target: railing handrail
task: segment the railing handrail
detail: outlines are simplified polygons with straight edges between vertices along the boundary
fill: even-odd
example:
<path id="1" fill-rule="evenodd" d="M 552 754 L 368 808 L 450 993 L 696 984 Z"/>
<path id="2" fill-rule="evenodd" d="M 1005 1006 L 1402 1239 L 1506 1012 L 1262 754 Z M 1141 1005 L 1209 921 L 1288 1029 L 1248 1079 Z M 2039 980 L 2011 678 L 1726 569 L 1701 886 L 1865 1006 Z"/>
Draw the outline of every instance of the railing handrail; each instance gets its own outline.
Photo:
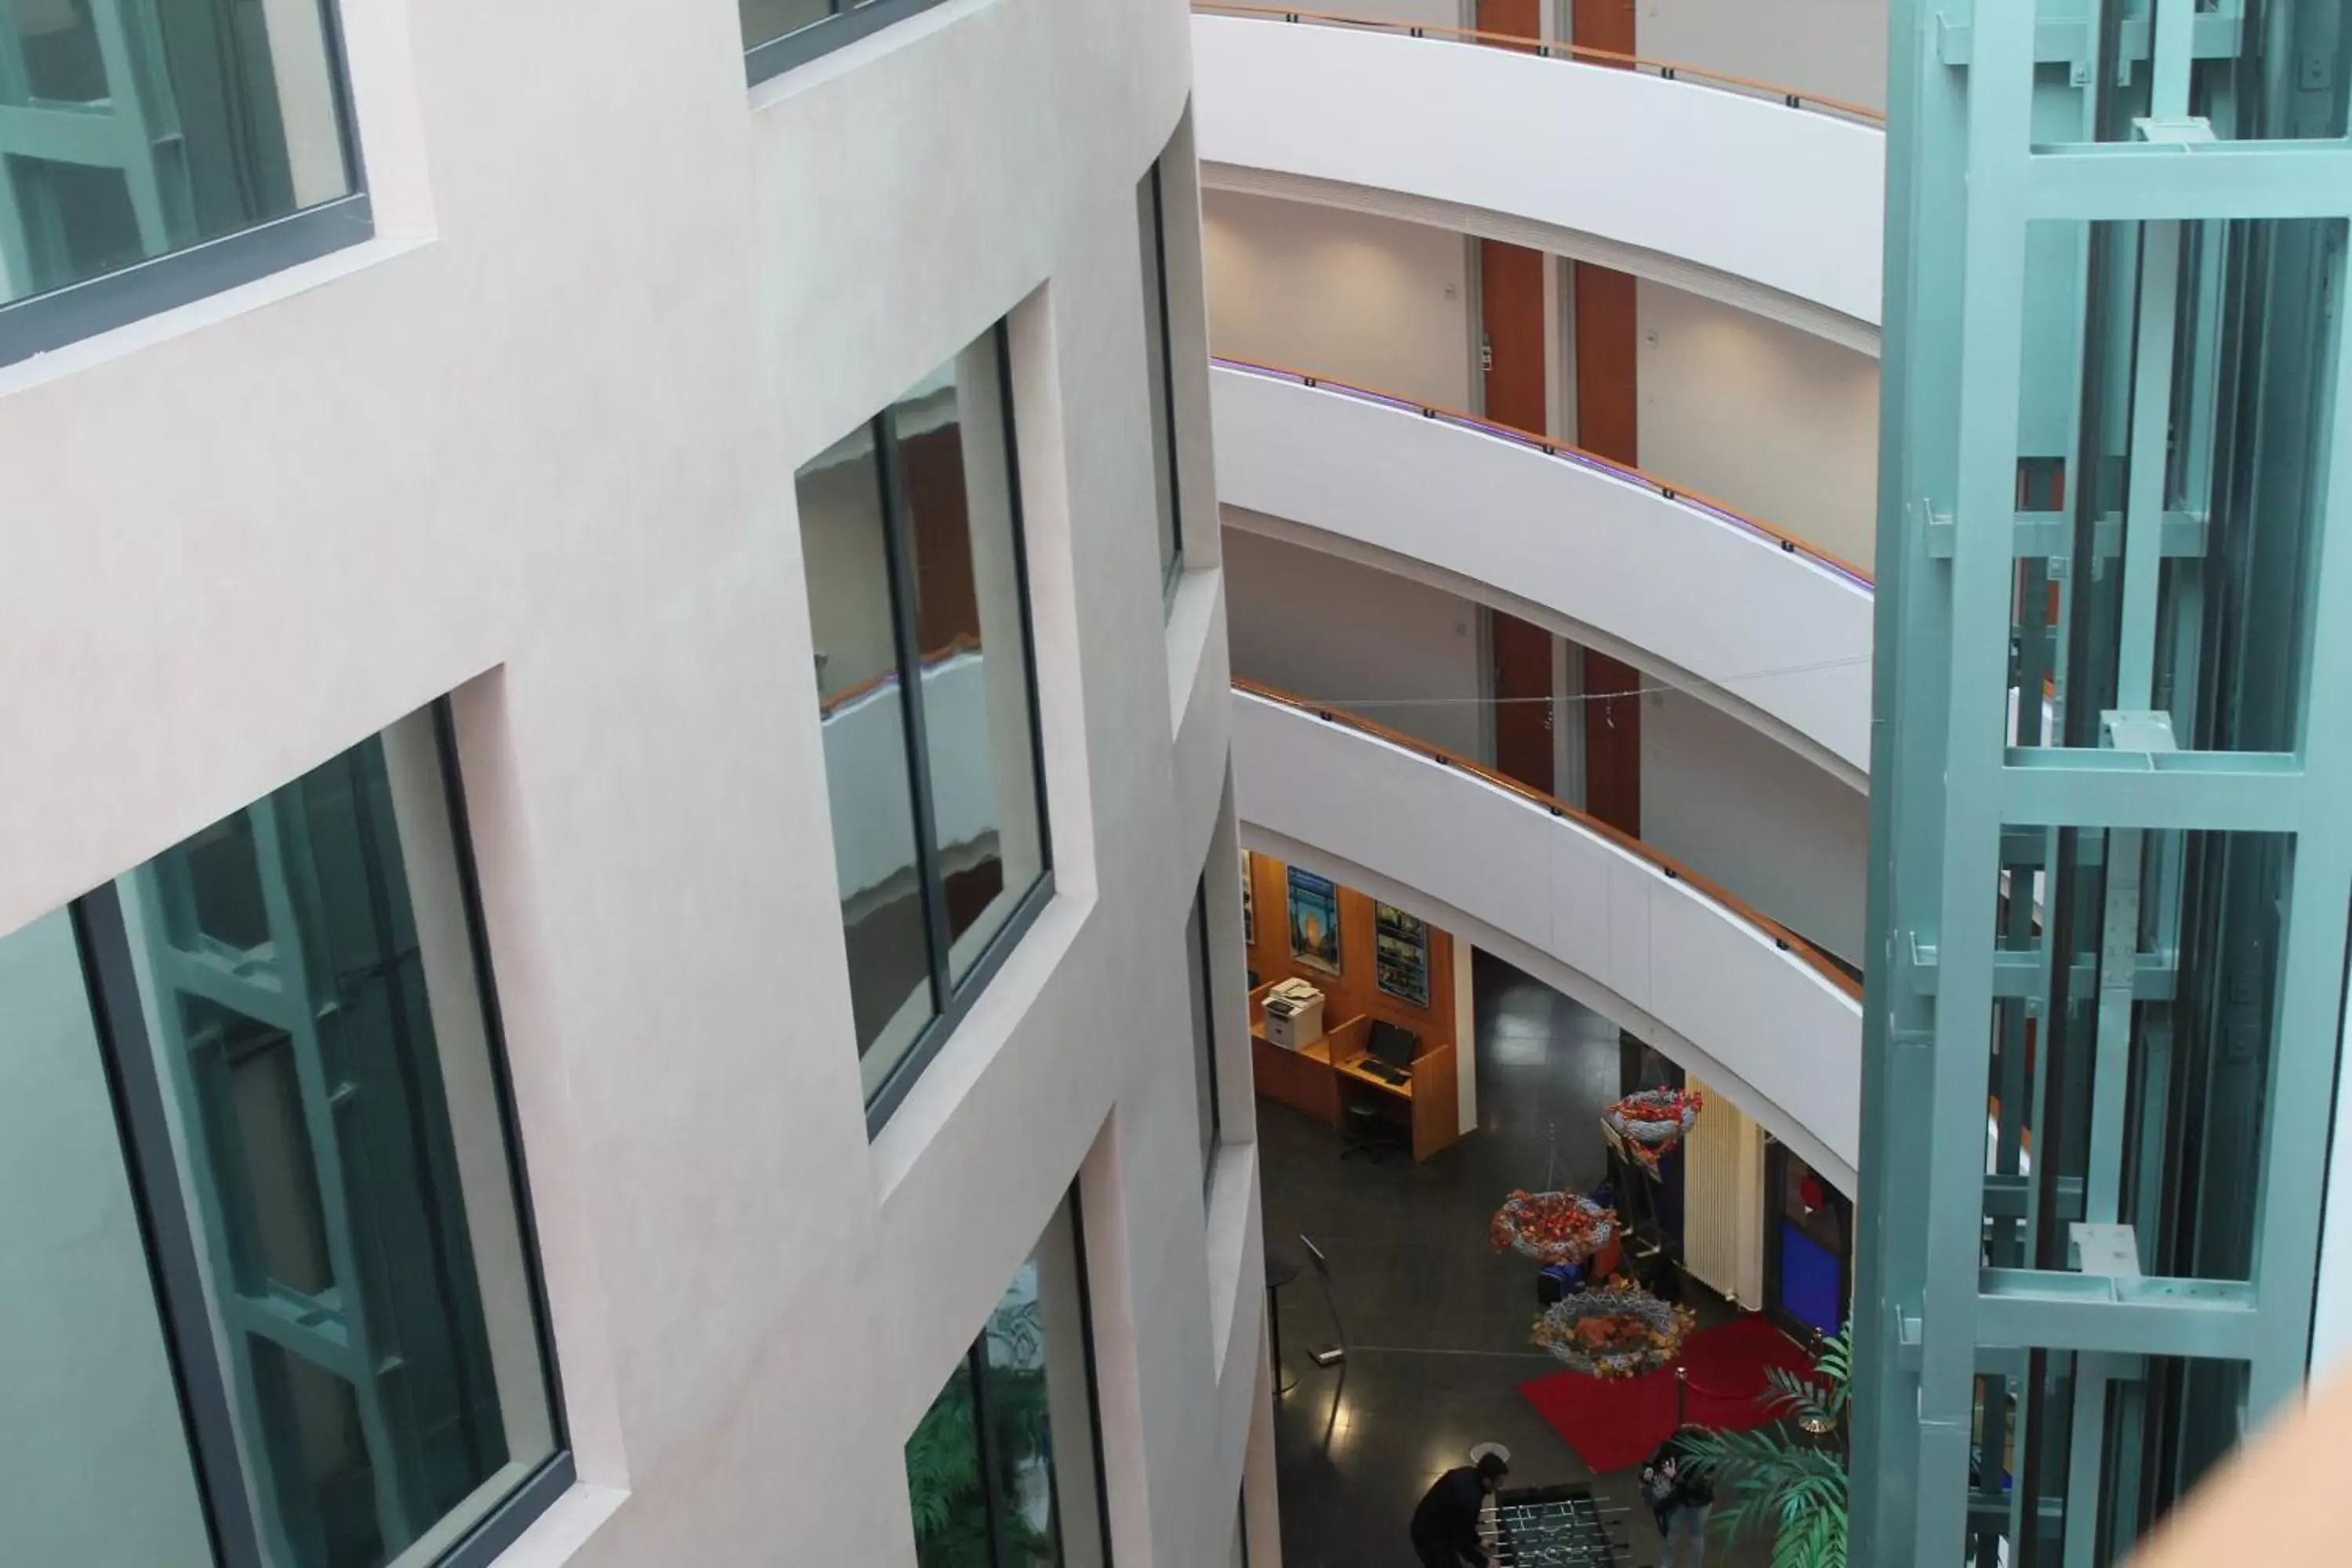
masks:
<path id="1" fill-rule="evenodd" d="M 1872 572 L 1823 548 L 1713 498 L 1632 465 L 1617 461 L 1565 441 L 1472 414 L 1311 372 L 1227 356 L 1213 356 L 1212 363 L 1248 374 L 1297 381 L 1311 390 L 1330 390 L 1417 412 L 1425 417 L 1500 437 L 1638 487 L 1664 500 L 1747 529 L 1778 544 L 1784 553 L 1800 555 L 1845 577 L 1874 595 L 1874 578 Z"/>
<path id="2" fill-rule="evenodd" d="M 1269 18 L 1457 40 L 1622 68 L 1651 71 L 1666 79 L 1691 79 L 1748 97 L 1775 99 L 1791 108 L 1822 110 L 1884 128 L 1885 113 L 1864 105 L 1683 62 L 1598 49 L 1564 41 L 1530 38 L 1522 36 L 1239 2 L 1235 0 L 1192 0 L 1195 12 Z"/>
<path id="3" fill-rule="evenodd" d="M 820 718 L 826 718 L 851 703 L 875 691 L 898 683 L 899 672 L 895 666 L 834 693 L 820 693 Z M 960 632 L 947 643 L 919 655 L 921 670 L 926 673 L 957 657 L 982 648 L 980 637 Z"/>
<path id="4" fill-rule="evenodd" d="M 1640 839 L 1552 795 L 1454 752 L 1340 709 L 1244 678 L 1234 677 L 1234 689 L 1377 739 L 1479 779 L 1572 822 L 1685 885 L 1769 937 L 1844 994 L 1859 1002 L 1863 985 L 1801 937 L 1712 881 Z"/>

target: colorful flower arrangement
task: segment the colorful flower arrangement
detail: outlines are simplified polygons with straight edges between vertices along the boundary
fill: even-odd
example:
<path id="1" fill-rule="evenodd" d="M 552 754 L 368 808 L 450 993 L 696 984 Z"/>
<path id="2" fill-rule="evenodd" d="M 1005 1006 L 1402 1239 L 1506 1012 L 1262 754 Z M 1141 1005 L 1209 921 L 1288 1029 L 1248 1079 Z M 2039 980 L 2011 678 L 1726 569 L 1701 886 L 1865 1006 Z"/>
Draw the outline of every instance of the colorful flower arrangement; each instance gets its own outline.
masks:
<path id="1" fill-rule="evenodd" d="M 1603 1249 L 1616 1233 L 1618 1223 L 1615 1212 L 1580 1194 L 1563 1192 L 1535 1194 L 1515 1189 L 1490 1221 L 1490 1240 L 1496 1250 L 1515 1249 L 1545 1264 L 1581 1264 Z"/>
<path id="2" fill-rule="evenodd" d="M 1694 1126 L 1705 1101 L 1698 1090 L 1657 1089 L 1641 1091 L 1622 1098 L 1603 1110 L 1603 1121 L 1622 1142 L 1629 1157 L 1648 1168 L 1655 1171 L 1663 1155 L 1674 1149 Z"/>
<path id="3" fill-rule="evenodd" d="M 1605 1285 L 1570 1296 L 1545 1310 L 1533 1324 L 1532 1342 L 1574 1370 L 1601 1378 L 1633 1378 L 1662 1369 L 1676 1357 L 1695 1321 L 1686 1309 L 1668 1304 L 1622 1278 L 1613 1278 Z"/>

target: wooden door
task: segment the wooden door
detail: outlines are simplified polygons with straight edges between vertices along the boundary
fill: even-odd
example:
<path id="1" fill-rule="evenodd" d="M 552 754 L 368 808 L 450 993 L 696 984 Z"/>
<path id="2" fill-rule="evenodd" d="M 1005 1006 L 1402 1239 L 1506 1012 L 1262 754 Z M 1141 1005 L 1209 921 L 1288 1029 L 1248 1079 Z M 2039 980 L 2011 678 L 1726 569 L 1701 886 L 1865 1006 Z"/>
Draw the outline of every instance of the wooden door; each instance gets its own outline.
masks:
<path id="1" fill-rule="evenodd" d="M 1541 20 L 1542 0 L 1479 0 L 1476 26 L 1479 32 L 1539 40 L 1542 35 Z"/>
<path id="2" fill-rule="evenodd" d="M 1637 838 L 1641 831 L 1641 671 L 1588 648 L 1582 657 L 1586 752 L 1586 808 L 1593 816 Z"/>
<path id="3" fill-rule="evenodd" d="M 1545 361 L 1544 256 L 1538 250 L 1487 240 L 1480 246 L 1482 327 L 1486 353 L 1484 412 L 1492 420 L 1540 435 L 1548 433 Z"/>
<path id="4" fill-rule="evenodd" d="M 1573 275 L 1577 443 L 1591 452 L 1630 465 L 1638 464 L 1637 300 L 1635 280 L 1631 275 L 1578 261 Z"/>
<path id="5" fill-rule="evenodd" d="M 1554 788 L 1552 637 L 1546 629 L 1497 611 L 1490 613 L 1496 767 L 1499 772 L 1549 795 Z"/>
<path id="6" fill-rule="evenodd" d="M 1573 0 L 1570 23 L 1570 42 L 1578 47 L 1624 55 L 1637 54 L 1634 0 Z"/>
<path id="7" fill-rule="evenodd" d="M 1639 462 L 1635 280 L 1626 274 L 1579 262 L 1573 279 L 1578 444 L 1599 455 L 1631 466 Z M 1641 819 L 1641 710 L 1639 670 L 1588 648 L 1582 660 L 1587 809 L 1603 821 L 1638 837 Z"/>

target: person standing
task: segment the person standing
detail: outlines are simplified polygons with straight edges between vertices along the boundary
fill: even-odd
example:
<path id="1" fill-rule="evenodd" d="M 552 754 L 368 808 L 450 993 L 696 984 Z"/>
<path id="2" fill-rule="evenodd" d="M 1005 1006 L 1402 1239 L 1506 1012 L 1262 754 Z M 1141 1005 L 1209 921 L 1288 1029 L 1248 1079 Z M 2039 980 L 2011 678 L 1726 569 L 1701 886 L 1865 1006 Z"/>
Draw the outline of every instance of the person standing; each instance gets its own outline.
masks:
<path id="1" fill-rule="evenodd" d="M 1686 1426 L 1661 1445 L 1641 1468 L 1640 1482 L 1643 1497 L 1651 1508 L 1664 1542 L 1660 1568 L 1675 1568 L 1677 1563 L 1702 1568 L 1706 1528 L 1713 1505 L 1713 1487 L 1706 1476 L 1693 1468 L 1679 1446 L 1683 1435 L 1698 1429 Z"/>
<path id="2" fill-rule="evenodd" d="M 1480 1540 L 1479 1522 L 1487 1497 L 1497 1490 L 1509 1468 L 1500 1456 L 1491 1452 L 1482 1455 L 1474 1466 L 1458 1467 L 1443 1474 L 1423 1496 L 1412 1516 L 1410 1539 L 1423 1568 L 1460 1568 L 1465 1563 L 1484 1568 L 1490 1563 Z"/>

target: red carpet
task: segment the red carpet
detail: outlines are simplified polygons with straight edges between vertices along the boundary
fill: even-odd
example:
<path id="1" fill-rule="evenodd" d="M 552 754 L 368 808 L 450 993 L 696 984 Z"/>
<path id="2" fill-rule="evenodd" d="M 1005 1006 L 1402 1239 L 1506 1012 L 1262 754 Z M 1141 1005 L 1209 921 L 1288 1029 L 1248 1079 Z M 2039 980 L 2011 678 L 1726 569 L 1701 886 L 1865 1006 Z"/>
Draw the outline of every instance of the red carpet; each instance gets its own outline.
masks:
<path id="1" fill-rule="evenodd" d="M 1601 1379 L 1566 1370 L 1521 1384 L 1520 1393 L 1597 1475 L 1638 1465 L 1675 1429 L 1677 1380 L 1672 1367 L 1636 1380 Z M 1736 1430 L 1764 1425 L 1771 1419 L 1756 1399 L 1769 1386 L 1763 1370 L 1775 1365 L 1803 1373 L 1811 1365 L 1803 1350 L 1758 1315 L 1691 1335 L 1680 1363 L 1688 1371 L 1688 1420 L 1715 1429 Z"/>

